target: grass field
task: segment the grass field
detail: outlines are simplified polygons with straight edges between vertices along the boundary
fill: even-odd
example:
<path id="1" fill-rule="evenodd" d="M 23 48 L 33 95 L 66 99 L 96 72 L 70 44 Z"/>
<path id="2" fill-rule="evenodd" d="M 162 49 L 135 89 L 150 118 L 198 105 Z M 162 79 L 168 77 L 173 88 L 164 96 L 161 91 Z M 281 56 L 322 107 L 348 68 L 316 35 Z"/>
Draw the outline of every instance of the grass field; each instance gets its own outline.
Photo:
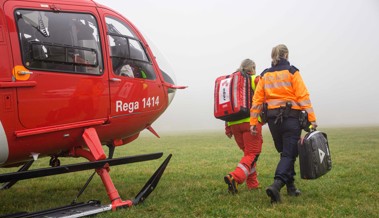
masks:
<path id="1" fill-rule="evenodd" d="M 249 192 L 245 184 L 239 187 L 240 192 L 236 195 L 230 195 L 223 180 L 224 175 L 233 170 L 242 156 L 242 152 L 238 150 L 234 140 L 230 140 L 221 132 L 174 134 L 161 135 L 161 139 L 144 135 L 134 142 L 126 146 L 121 147 L 116 150 L 116 156 L 131 155 L 164 151 L 164 157 L 158 160 L 121 166 L 116 166 L 111 169 L 111 175 L 118 190 L 124 200 L 132 198 L 137 194 L 144 184 L 168 154 L 174 154 L 157 188 L 144 203 L 135 207 L 110 213 L 100 214 L 96 217 L 251 217 L 379 217 L 379 127 L 336 128 L 320 129 L 328 134 L 333 166 L 332 170 L 324 176 L 316 180 L 302 180 L 300 177 L 298 161 L 296 163 L 296 184 L 302 191 L 302 195 L 298 197 L 288 197 L 284 188 L 282 192 L 282 204 L 272 205 L 264 190 L 273 180 L 273 174 L 277 164 L 279 156 L 276 152 L 270 135 L 266 127 L 264 133 L 264 144 L 257 168 L 262 189 Z M 0 215 L 22 211 L 34 211 L 66 205 L 72 201 L 92 171 L 75 173 L 21 181 L 9 190 L 0 191 Z M 96 176 L 78 201 L 87 201 L 93 199 L 101 200 L 105 205 L 110 203 L 99 177 Z M 49 158 L 39 160 L 40 164 L 33 167 L 47 167 Z M 62 164 L 72 163 L 72 159 L 61 159 Z M 9 172 L 9 169 L 0 169 L 0 173 Z"/>

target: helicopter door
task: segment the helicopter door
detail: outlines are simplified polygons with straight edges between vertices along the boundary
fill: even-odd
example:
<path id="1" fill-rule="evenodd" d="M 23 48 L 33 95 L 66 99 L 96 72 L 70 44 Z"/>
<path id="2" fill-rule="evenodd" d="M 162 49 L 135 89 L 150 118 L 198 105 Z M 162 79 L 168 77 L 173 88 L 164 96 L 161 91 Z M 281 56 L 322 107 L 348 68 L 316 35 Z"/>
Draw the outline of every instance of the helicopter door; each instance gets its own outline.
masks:
<path id="1" fill-rule="evenodd" d="M 111 65 L 110 81 L 111 99 L 111 117 L 131 116 L 137 114 L 148 112 L 153 116 L 161 113 L 162 107 L 167 107 L 167 98 L 161 83 L 156 74 L 151 60 L 143 44 L 139 39 L 138 35 L 128 23 L 115 16 L 106 16 L 105 20 L 107 28 L 108 41 L 108 45 L 110 53 Z M 140 121 L 140 125 L 147 125 Z M 148 117 L 145 114 L 143 117 Z"/>
<path id="2" fill-rule="evenodd" d="M 13 51 L 15 71 L 14 76 L 17 81 L 21 80 L 28 81 L 33 85 L 17 88 L 18 110 L 20 123 L 26 128 L 39 128 L 49 126 L 69 125 L 74 126 L 107 118 L 109 109 L 109 90 L 108 75 L 104 74 L 99 29 L 97 19 L 97 12 L 95 8 L 75 6 L 75 13 L 65 12 L 63 6 L 59 12 L 47 11 L 40 3 L 9 1 L 5 4 L 5 11 L 8 17 L 13 17 L 15 21 L 14 27 L 9 28 L 18 30 L 18 34 L 11 34 L 11 40 Z M 22 9 L 18 9 L 16 5 L 23 5 Z M 86 11 L 81 13 L 77 11 Z"/>

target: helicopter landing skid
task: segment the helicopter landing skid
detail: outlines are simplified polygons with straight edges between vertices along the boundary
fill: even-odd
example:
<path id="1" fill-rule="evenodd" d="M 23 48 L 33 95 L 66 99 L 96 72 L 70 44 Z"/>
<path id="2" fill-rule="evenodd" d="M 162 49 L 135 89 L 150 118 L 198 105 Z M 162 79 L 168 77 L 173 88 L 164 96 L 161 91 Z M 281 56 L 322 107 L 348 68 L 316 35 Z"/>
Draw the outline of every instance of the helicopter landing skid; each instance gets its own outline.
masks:
<path id="1" fill-rule="evenodd" d="M 143 202 L 156 187 L 170 160 L 173 154 L 170 154 L 156 171 L 147 182 L 145 185 L 133 200 L 122 201 L 117 204 L 113 203 L 108 205 L 101 205 L 101 202 L 96 200 L 92 200 L 85 203 L 73 203 L 69 205 L 37 212 L 30 213 L 24 212 L 0 216 L 0 218 L 31 218 L 42 217 L 47 218 L 51 217 L 68 218 L 80 217 L 89 216 L 97 214 L 104 212 L 132 206 Z"/>
<path id="2" fill-rule="evenodd" d="M 112 205 L 108 205 L 102 206 L 99 201 L 90 201 L 86 203 L 77 203 L 65 206 L 52 209 L 50 209 L 42 211 L 30 213 L 24 212 L 6 215 L 5 216 L 1 216 L 0 218 L 35 218 L 39 217 L 50 218 L 68 218 L 89 216 L 97 214 L 102 212 L 109 211 L 112 209 Z"/>

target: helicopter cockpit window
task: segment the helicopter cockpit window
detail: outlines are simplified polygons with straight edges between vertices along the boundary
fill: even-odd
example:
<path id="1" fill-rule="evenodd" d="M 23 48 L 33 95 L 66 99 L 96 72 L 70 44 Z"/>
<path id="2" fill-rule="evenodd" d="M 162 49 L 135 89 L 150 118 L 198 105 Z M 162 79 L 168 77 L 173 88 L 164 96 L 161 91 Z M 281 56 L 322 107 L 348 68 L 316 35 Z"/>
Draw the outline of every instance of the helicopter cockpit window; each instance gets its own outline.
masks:
<path id="1" fill-rule="evenodd" d="M 144 47 L 138 38 L 128 26 L 121 21 L 113 18 L 107 17 L 106 22 L 108 30 L 108 35 L 110 47 L 110 55 L 112 60 L 113 72 L 118 75 L 128 77 L 146 79 L 154 80 L 156 76 L 150 60 L 147 54 Z"/>
<path id="2" fill-rule="evenodd" d="M 99 33 L 96 18 L 89 14 L 71 13 L 59 13 L 43 11 L 17 10 L 15 13 L 17 23 L 21 46 L 23 62 L 26 67 L 30 69 L 34 69 L 43 70 L 97 75 L 102 74 L 103 65 L 100 47 Z"/>

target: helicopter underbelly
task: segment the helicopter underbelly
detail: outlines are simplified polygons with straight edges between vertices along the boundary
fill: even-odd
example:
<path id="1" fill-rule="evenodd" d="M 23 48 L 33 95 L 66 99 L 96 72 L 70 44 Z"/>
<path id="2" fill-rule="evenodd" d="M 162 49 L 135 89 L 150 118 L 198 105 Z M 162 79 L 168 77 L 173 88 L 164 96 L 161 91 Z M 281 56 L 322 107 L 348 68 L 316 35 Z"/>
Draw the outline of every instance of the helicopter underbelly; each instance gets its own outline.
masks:
<path id="1" fill-rule="evenodd" d="M 18 131 L 15 132 L 16 140 L 8 146 L 7 139 L 3 130 L 2 125 L 0 125 L 0 133 L 1 139 L 0 148 L 2 152 L 0 154 L 0 166 L 5 167 L 8 165 L 14 166 L 19 165 L 26 161 L 36 157 L 40 158 L 46 156 L 66 156 L 71 149 L 75 146 L 86 146 L 82 137 L 83 132 L 87 128 L 95 128 L 102 144 L 105 145 L 113 143 L 116 140 L 122 140 L 137 134 L 153 123 L 163 112 L 163 110 L 157 110 L 144 113 L 139 113 L 113 117 L 108 120 L 100 119 L 64 125 Z"/>

